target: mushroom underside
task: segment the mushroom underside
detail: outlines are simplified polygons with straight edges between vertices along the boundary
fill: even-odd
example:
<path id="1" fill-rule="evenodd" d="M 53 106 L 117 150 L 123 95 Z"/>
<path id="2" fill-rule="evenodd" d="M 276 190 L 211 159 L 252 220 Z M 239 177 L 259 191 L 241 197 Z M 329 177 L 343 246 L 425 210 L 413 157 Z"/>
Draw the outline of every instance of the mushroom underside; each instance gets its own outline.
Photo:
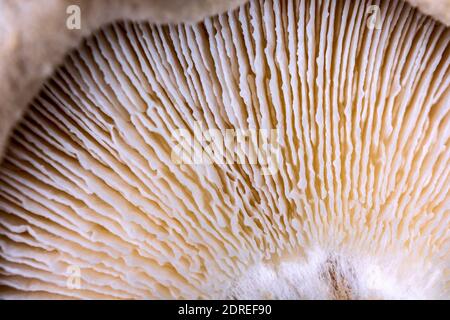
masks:
<path id="1" fill-rule="evenodd" d="M 98 31 L 73 52 L 46 83 L 15 130 L 0 169 L 0 296 L 4 298 L 115 298 L 119 299 L 224 298 L 323 298 L 346 299 L 373 298 L 449 298 L 450 140 L 450 29 L 420 13 L 402 1 L 363 1 L 253 0 L 244 6 L 194 25 L 183 24 L 160 26 L 142 22 L 119 21 Z"/>

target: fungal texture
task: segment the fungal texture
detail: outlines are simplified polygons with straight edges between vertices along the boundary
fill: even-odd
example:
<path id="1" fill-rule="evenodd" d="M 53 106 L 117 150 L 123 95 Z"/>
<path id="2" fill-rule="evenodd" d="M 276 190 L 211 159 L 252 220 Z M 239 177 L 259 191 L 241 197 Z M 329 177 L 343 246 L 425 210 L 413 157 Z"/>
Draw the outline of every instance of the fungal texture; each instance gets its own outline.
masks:
<path id="1" fill-rule="evenodd" d="M 449 298 L 450 140 L 450 30 L 401 1 L 385 1 L 253 0 L 242 7 L 194 25 L 155 26 L 144 22 L 117 22 L 98 31 L 67 57 L 65 62 L 46 83 L 14 133 L 0 169 L 0 293 L 2 298 L 152 298 Z M 231 132 L 275 130 L 277 134 L 276 169 L 268 172 L 261 164 L 250 161 L 252 151 L 260 147 L 250 135 L 249 149 L 243 149 L 243 161 L 178 162 L 172 154 L 179 146 L 174 134 L 181 131 L 192 134 L 191 143 L 203 151 L 217 144 L 217 140 L 197 137 L 194 131 L 200 126 L 200 131 Z M 233 154 L 237 146 L 225 145 L 224 153 Z"/>

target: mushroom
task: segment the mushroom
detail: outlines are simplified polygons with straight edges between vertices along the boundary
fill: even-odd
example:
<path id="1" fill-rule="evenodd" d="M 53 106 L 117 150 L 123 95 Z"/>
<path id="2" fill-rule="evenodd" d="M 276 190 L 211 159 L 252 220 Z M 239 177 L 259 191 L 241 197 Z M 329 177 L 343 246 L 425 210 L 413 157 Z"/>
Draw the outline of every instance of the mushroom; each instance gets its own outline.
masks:
<path id="1" fill-rule="evenodd" d="M 370 20 L 370 1 L 253 0 L 243 6 L 194 25 L 154 25 L 144 22 L 119 21 L 98 31 L 73 52 L 46 83 L 13 134 L 0 169 L 0 294 L 2 298 L 91 298 L 96 299 L 249 298 L 354 299 L 391 298 L 449 298 L 450 164 L 450 29 L 401 1 L 381 1 L 375 7 L 378 20 Z M 240 142 L 226 143 L 227 134 L 244 136 L 245 147 Z M 275 129 L 275 141 L 257 137 Z M 183 158 L 201 153 L 201 159 Z"/>

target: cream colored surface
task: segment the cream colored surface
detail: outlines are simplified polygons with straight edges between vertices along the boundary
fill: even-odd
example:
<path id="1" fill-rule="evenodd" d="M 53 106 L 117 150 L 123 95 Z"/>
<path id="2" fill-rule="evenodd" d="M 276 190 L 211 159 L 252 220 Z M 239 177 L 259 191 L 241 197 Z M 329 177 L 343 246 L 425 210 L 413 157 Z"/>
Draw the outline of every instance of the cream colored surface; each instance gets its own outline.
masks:
<path id="1" fill-rule="evenodd" d="M 245 2 L 245 0 L 96 0 L 0 0 L 0 157 L 9 133 L 21 116 L 32 97 L 36 95 L 43 82 L 60 62 L 67 51 L 79 44 L 81 39 L 103 24 L 119 19 L 142 20 L 158 23 L 190 21 L 197 21 L 206 16 L 222 12 Z M 450 20 L 449 0 L 408 0 L 424 12 L 433 16 L 444 23 L 449 24 Z M 67 5 L 76 4 L 82 8 L 82 27 L 80 31 L 68 30 L 65 26 L 67 16 L 66 11 Z"/>
<path id="2" fill-rule="evenodd" d="M 83 37 L 87 36 L 100 26 L 116 20 L 128 19 L 133 20 L 144 20 L 157 23 L 180 22 L 195 22 L 206 16 L 222 12 L 244 2 L 244 0 L 97 0 L 0 0 L 0 154 L 2 152 L 6 138 L 10 130 L 21 116 L 27 105 L 37 93 L 45 78 L 49 76 L 56 65 L 62 62 L 63 56 L 72 48 L 78 45 Z M 81 30 L 70 30 L 66 28 L 66 20 L 68 16 L 65 9 L 70 5 L 77 5 L 81 8 L 82 26 Z"/>
<path id="3" fill-rule="evenodd" d="M 433 17 L 437 20 L 440 21 L 450 27 L 450 0 L 406 0 L 413 6 L 418 8 L 424 13 Z"/>
<path id="4" fill-rule="evenodd" d="M 13 288 L 1 294 L 5 297 L 45 297 L 49 294 L 77 298 L 314 298 L 331 299 L 386 298 L 449 298 L 450 224 L 450 30 L 401 1 L 383 1 L 380 7 L 384 20 L 380 30 L 367 27 L 365 13 L 371 1 L 253 1 L 240 8 L 193 26 L 157 27 L 148 23 L 117 23 L 97 33 L 71 54 L 34 102 L 14 135 L 0 173 L 0 284 Z M 211 130 L 277 128 L 281 134 L 281 169 L 272 175 L 262 175 L 261 166 L 248 164 L 178 165 L 172 161 L 171 153 L 176 147 L 172 134 L 179 129 L 192 131 L 198 121 Z M 67 286 L 72 266 L 80 267 L 81 287 L 75 290 Z M 196 145 L 211 146 L 203 138 Z"/>

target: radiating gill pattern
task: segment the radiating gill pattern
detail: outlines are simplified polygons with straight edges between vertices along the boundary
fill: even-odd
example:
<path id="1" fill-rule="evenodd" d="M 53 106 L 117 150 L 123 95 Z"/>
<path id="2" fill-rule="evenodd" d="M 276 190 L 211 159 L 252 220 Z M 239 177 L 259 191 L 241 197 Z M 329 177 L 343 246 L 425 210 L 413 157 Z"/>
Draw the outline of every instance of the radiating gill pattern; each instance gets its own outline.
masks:
<path id="1" fill-rule="evenodd" d="M 400 1 L 383 1 L 253 0 L 242 7 L 194 25 L 155 26 L 144 22 L 117 22 L 97 32 L 70 55 L 45 86 L 14 133 L 0 169 L 0 296 L 7 298 L 214 298 L 240 296 L 236 279 L 253 279 L 248 270 L 269 263 L 279 284 L 295 276 L 295 267 L 305 280 L 307 275 L 327 278 L 335 290 L 325 291 L 321 298 L 354 297 L 357 285 L 342 277 L 325 253 L 322 272 L 306 272 L 315 249 L 345 257 L 355 282 L 362 281 L 364 265 L 353 262 L 368 259 L 405 288 L 401 294 L 424 297 L 449 297 L 450 141 L 450 30 Z M 190 130 L 199 122 L 207 128 L 223 130 L 279 129 L 281 160 L 277 173 L 265 176 L 257 164 L 235 163 L 203 165 L 175 164 L 171 158 L 174 130 Z M 368 28 L 368 6 L 379 6 L 380 28 Z M 80 288 L 67 285 L 73 268 L 79 268 Z M 287 277 L 275 265 L 292 261 Z M 291 297 L 308 298 L 310 290 L 298 289 Z M 257 288 L 264 275 L 258 271 L 253 283 Z M 361 287 L 356 297 L 369 297 Z M 201 148 L 209 142 L 198 141 Z"/>

